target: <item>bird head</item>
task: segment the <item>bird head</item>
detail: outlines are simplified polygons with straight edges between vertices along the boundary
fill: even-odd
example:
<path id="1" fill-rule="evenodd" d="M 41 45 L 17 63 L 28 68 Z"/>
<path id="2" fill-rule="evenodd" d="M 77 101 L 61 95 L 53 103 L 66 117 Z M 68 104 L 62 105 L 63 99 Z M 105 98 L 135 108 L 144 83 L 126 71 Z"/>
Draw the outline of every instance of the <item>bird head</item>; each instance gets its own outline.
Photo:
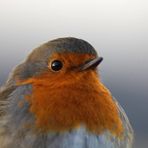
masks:
<path id="1" fill-rule="evenodd" d="M 122 132 L 122 124 L 120 120 L 116 106 L 112 99 L 110 92 L 106 88 L 100 81 L 96 68 L 101 62 L 103 58 L 97 55 L 97 53 L 94 48 L 87 42 L 83 40 L 74 38 L 61 38 L 46 43 L 35 49 L 28 57 L 25 62 L 17 67 L 14 73 L 14 77 L 17 85 L 19 87 L 23 85 L 32 85 L 32 90 L 30 94 L 25 96 L 25 100 L 29 102 L 28 112 L 32 113 L 35 117 L 34 123 L 36 128 L 45 131 L 43 132 L 54 131 L 63 131 L 72 129 L 83 125 L 89 130 L 96 133 L 100 133 L 108 130 L 117 135 Z"/>

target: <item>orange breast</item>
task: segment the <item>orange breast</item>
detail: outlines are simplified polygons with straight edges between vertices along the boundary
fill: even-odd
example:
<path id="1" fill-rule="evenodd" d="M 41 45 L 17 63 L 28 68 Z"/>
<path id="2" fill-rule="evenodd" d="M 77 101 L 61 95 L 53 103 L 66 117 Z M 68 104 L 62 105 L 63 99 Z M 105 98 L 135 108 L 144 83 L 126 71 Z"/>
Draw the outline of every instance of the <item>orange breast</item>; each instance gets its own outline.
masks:
<path id="1" fill-rule="evenodd" d="M 87 72 L 83 72 L 83 74 L 77 74 L 77 79 L 69 79 L 67 75 L 67 79 L 56 78 L 56 82 L 47 84 L 52 81 L 48 74 L 44 74 L 38 78 L 32 78 L 21 83 L 23 84 L 32 83 L 32 94 L 26 97 L 30 104 L 30 111 L 34 114 L 36 119 L 35 123 L 36 127 L 45 131 L 61 131 L 68 130 L 77 127 L 81 125 L 87 126 L 85 127 L 92 132 L 101 134 L 100 133 L 108 130 L 114 134 L 119 136 L 123 132 L 123 128 L 122 123 L 119 117 L 118 111 L 116 106 L 112 99 L 110 92 L 104 87 L 102 83 L 100 83 L 96 77 L 96 73 L 91 71 Z M 70 81 L 69 83 L 66 81 Z M 71 77 L 73 76 L 68 76 Z"/>

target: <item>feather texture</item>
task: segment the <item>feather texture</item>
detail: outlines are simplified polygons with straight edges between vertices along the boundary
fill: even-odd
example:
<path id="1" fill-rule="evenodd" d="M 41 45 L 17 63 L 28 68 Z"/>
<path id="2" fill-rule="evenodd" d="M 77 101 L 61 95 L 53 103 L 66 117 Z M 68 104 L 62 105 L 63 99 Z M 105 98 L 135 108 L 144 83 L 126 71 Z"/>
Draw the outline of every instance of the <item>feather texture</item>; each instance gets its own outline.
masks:
<path id="1" fill-rule="evenodd" d="M 131 148 L 132 146 L 133 132 L 127 117 L 124 111 L 114 98 L 115 103 L 118 107 L 119 113 L 124 126 L 124 130 L 123 137 L 119 138 L 113 135 L 108 131 L 106 131 L 100 135 L 95 134 L 88 131 L 86 129 L 84 125 L 82 125 L 78 128 L 65 132 L 50 132 L 46 133 L 36 132 L 32 129 L 27 128 L 23 128 L 23 123 L 28 121 L 31 123 L 30 117 L 32 116 L 28 111 L 27 107 L 23 108 L 21 112 L 20 108 L 15 105 L 15 104 L 9 108 L 13 107 L 13 110 L 8 110 L 12 112 L 11 116 L 3 116 L 1 117 L 0 128 L 0 138 L 1 148 L 18 148 L 16 147 L 23 148 L 76 148 Z M 11 91 L 5 91 L 7 95 L 7 100 L 11 101 L 23 99 L 23 95 L 21 94 L 26 94 L 30 93 L 30 90 L 31 86 L 23 86 L 20 88 L 19 86 L 16 90 L 11 89 Z"/>

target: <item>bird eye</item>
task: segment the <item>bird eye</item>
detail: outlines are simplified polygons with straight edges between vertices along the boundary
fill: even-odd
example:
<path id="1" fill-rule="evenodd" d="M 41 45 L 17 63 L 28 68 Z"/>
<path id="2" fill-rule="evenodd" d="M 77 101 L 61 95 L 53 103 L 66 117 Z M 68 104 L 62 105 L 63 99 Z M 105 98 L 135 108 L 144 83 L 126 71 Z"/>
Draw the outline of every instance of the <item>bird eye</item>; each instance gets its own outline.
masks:
<path id="1" fill-rule="evenodd" d="M 51 69 L 54 71 L 60 71 L 58 70 L 62 69 L 63 65 L 61 61 L 57 60 L 54 60 L 51 64 Z"/>

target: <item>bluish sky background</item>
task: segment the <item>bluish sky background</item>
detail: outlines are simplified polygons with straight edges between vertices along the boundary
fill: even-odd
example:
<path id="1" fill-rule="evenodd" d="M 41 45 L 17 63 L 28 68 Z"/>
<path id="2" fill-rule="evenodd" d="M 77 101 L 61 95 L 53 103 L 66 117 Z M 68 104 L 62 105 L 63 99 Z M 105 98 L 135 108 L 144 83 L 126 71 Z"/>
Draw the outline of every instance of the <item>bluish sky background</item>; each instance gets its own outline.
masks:
<path id="1" fill-rule="evenodd" d="M 125 109 L 135 130 L 136 140 L 135 148 L 147 148 L 148 142 L 148 85 L 148 0 L 20 0 L 1 0 L 0 3 L 0 85 L 7 79 L 8 74 L 14 66 L 22 61 L 32 49 L 49 40 L 60 37 L 71 36 L 84 39 L 91 43 L 96 48 L 100 55 L 105 58 L 100 67 L 100 71 L 102 80 Z"/>

